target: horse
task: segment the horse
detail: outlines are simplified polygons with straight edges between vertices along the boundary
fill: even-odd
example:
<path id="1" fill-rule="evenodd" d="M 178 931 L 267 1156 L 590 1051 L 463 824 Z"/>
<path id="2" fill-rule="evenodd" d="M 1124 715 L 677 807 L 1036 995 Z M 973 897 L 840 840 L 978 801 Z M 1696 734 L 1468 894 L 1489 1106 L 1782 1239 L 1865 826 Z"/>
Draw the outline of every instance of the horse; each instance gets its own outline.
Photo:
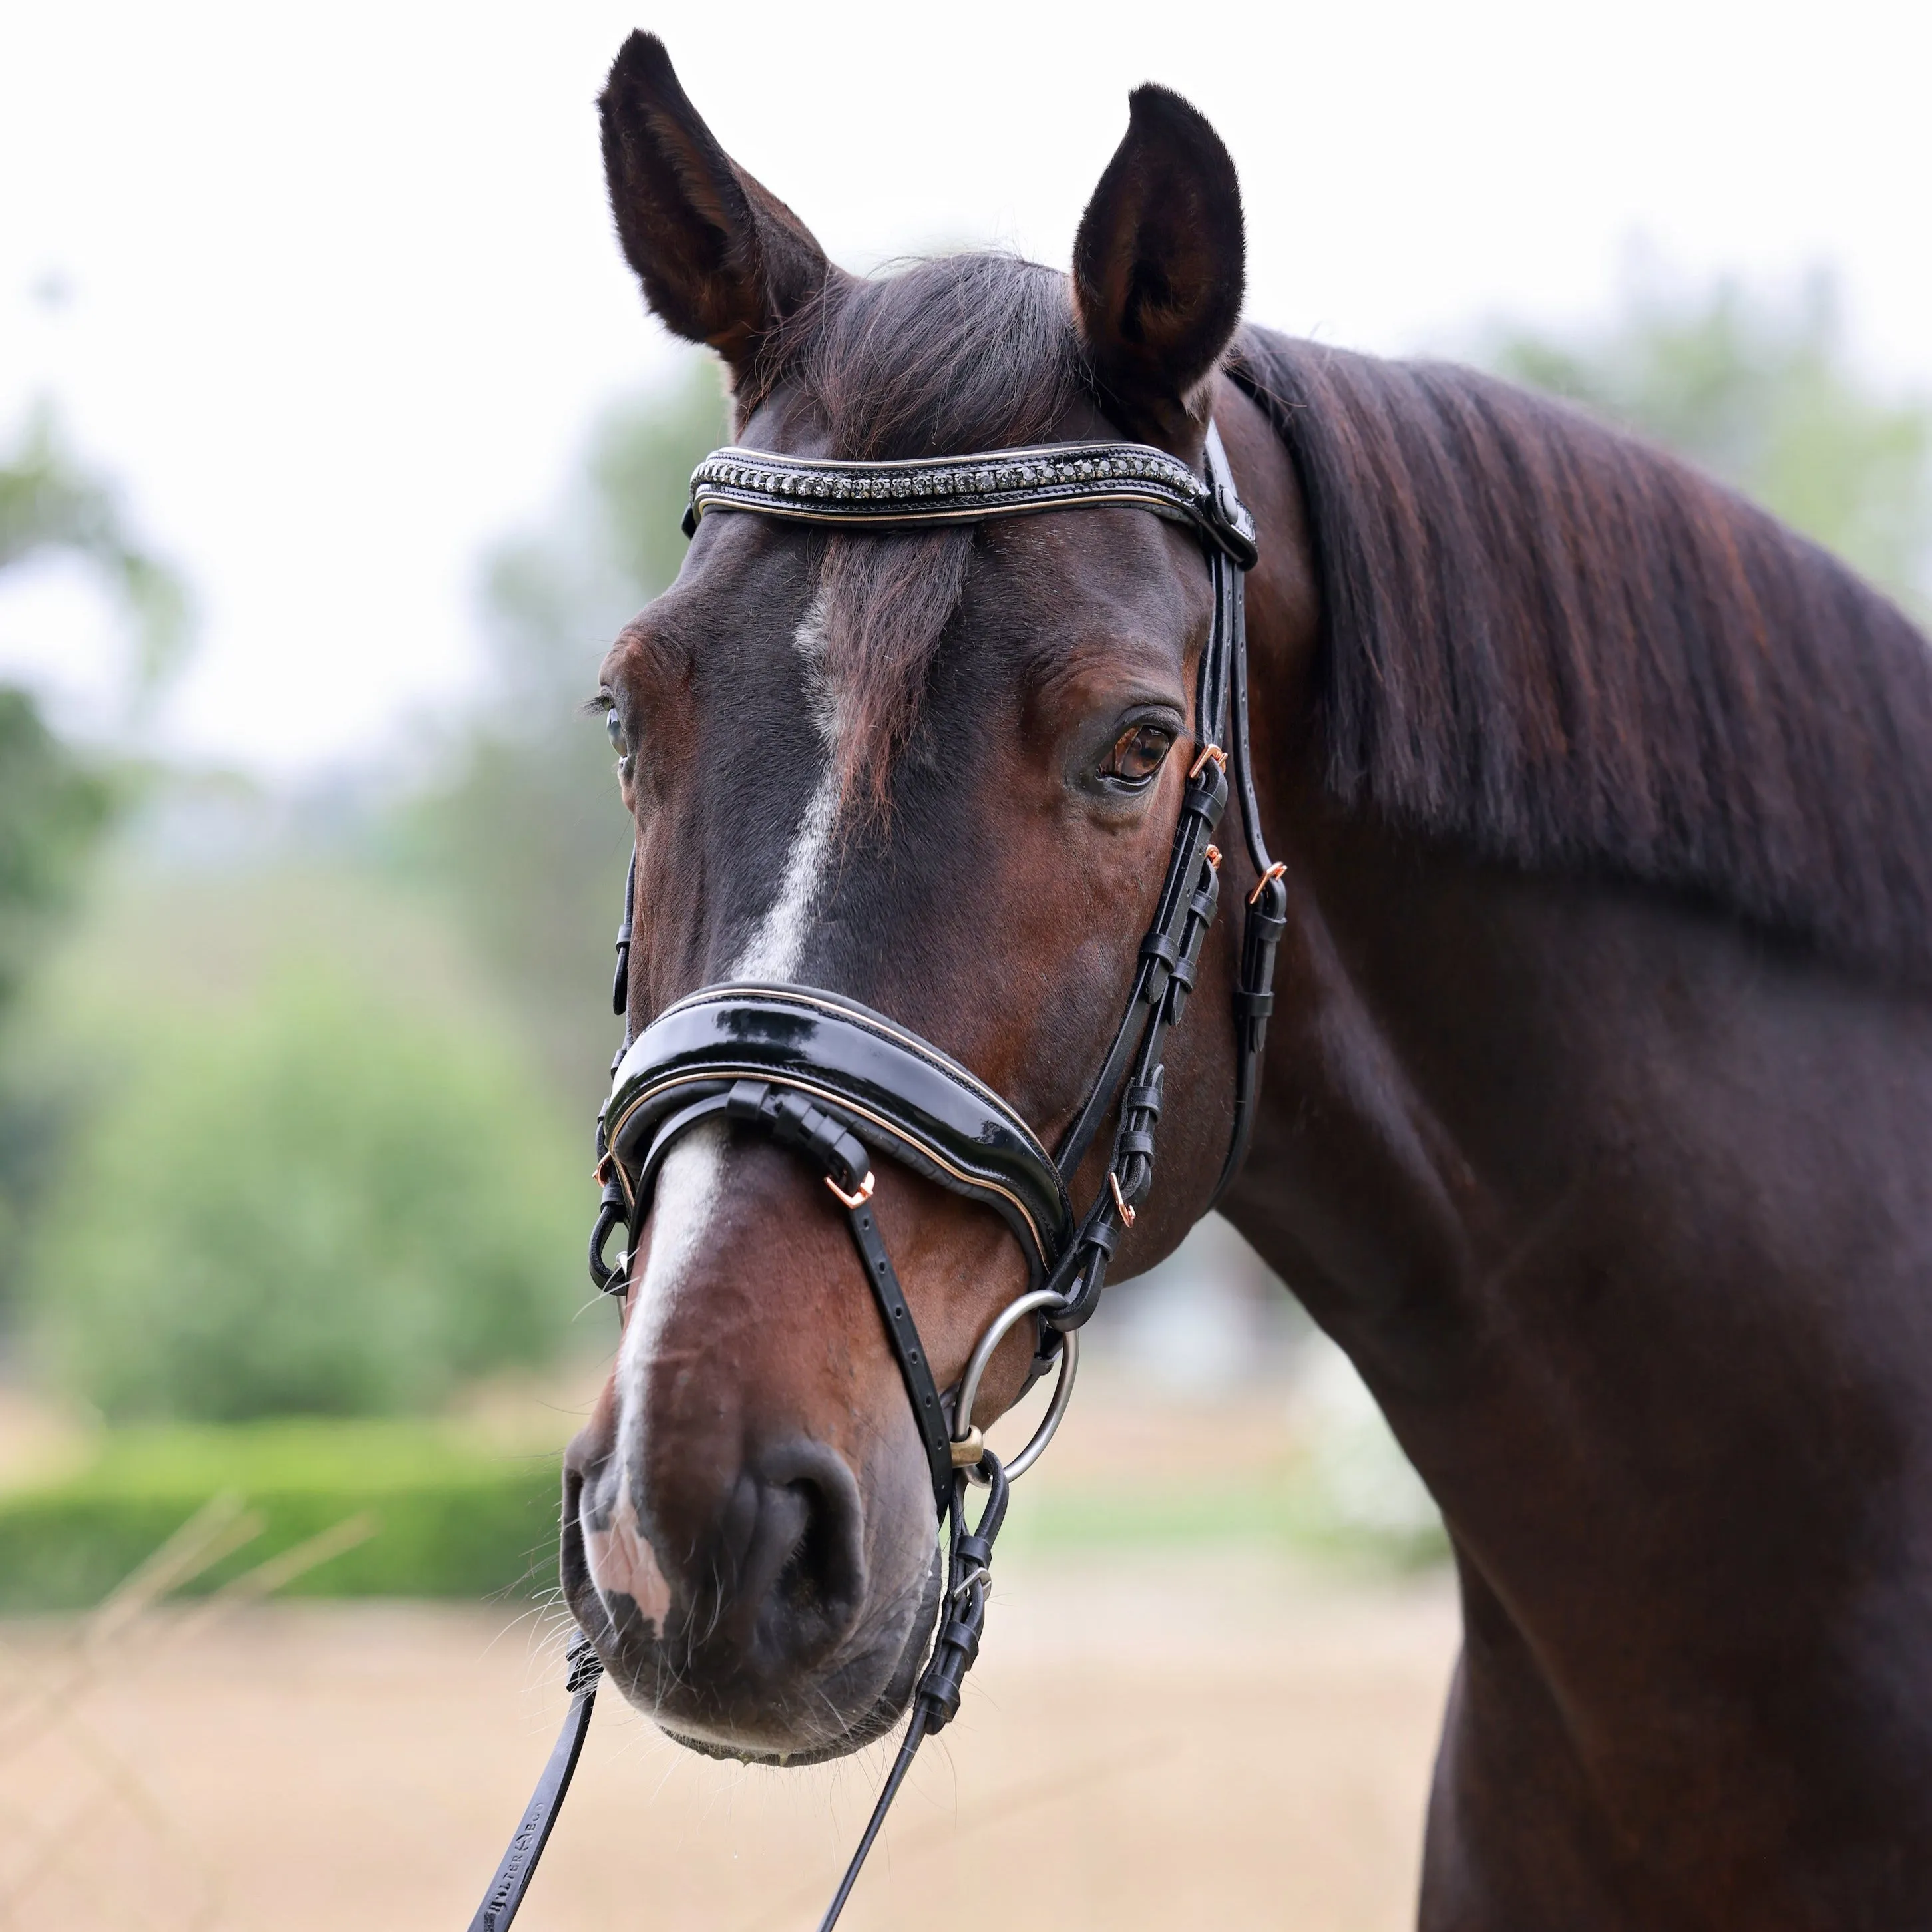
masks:
<path id="1" fill-rule="evenodd" d="M 795 459 L 877 463 L 1127 439 L 1198 470 L 1216 437 L 1257 531 L 1246 590 L 1255 787 L 1284 911 L 1260 1102 L 1222 1209 L 1355 1364 L 1443 1514 L 1464 1624 L 1427 1808 L 1419 1924 L 1467 1928 L 1903 1927 L 1932 1913 L 1932 656 L 1906 616 L 1828 555 L 1673 458 L 1568 407 L 1459 367 L 1365 358 L 1244 322 L 1244 218 L 1234 162 L 1206 119 L 1172 92 L 1145 86 L 1079 224 L 1070 274 L 996 254 L 953 254 L 866 280 L 834 266 L 800 218 L 724 152 L 652 36 L 630 36 L 599 106 L 616 236 L 656 317 L 722 362 L 739 446 Z M 1216 620 L 1198 541 L 1126 505 L 892 531 L 706 515 L 676 583 L 622 630 L 599 674 L 635 840 L 623 998 L 631 1030 L 719 982 L 824 989 L 932 1042 L 1053 1144 L 1095 1086 L 1203 747 L 1190 732 L 1191 680 Z M 790 1150 L 721 1115 L 670 1147 L 622 1275 L 622 1331 L 608 1384 L 566 1457 L 561 1564 L 568 1605 L 610 1677 L 672 1737 L 699 1751 L 777 1765 L 835 1757 L 886 1734 L 911 1700 L 943 1588 L 927 1459 L 878 1309 L 858 1288 L 841 1205 Z M 1120 1237 L 1116 1275 L 1154 1265 L 1205 1210 L 1229 1144 L 1240 1042 L 1226 1016 L 1242 964 L 1226 923 L 1206 933 L 1194 998 L 1167 1040 L 1159 1176 Z M 941 1389 L 1030 1276 L 997 1215 L 889 1160 L 870 1202 Z M 1037 1364 L 1017 1328 L 985 1364 L 979 1420 L 1012 1404 Z M 1244 898 L 1266 883 L 1238 848 L 1216 861 Z M 1107 1184 L 1104 1136 L 1080 1163 L 1082 1189 Z"/>

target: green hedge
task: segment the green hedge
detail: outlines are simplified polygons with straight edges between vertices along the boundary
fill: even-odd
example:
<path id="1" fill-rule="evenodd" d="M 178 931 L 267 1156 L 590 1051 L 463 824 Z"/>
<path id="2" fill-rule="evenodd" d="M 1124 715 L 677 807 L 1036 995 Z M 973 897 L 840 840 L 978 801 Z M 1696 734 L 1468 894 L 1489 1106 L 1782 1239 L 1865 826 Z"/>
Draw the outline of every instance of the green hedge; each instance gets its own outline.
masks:
<path id="1" fill-rule="evenodd" d="M 0 1613 L 74 1609 L 97 1604 L 215 1498 L 234 1496 L 264 1522 L 262 1532 L 185 1586 L 205 1592 L 358 1516 L 372 1520 L 375 1533 L 296 1576 L 276 1594 L 436 1598 L 502 1602 L 528 1598 L 554 1588 L 560 1452 L 514 1454 L 452 1426 L 377 1420 L 316 1420 L 112 1430 L 88 1468 L 54 1486 L 0 1492 Z M 1168 1548 L 1210 1544 L 1257 1544 L 1406 1568 L 1439 1559 L 1446 1548 L 1438 1526 L 1370 1529 L 1341 1519 L 1307 1480 L 1286 1470 L 1270 1478 L 1170 1487 L 1144 1483 L 1023 1491 L 1007 1538 L 1015 1548 L 1039 1552 L 1099 1547 Z"/>
<path id="2" fill-rule="evenodd" d="M 89 1466 L 55 1485 L 0 1492 L 0 1612 L 76 1609 L 98 1603 L 215 1498 L 237 1496 L 264 1522 L 261 1532 L 184 1587 L 202 1593 L 361 1514 L 373 1520 L 374 1534 L 297 1576 L 277 1594 L 425 1597 L 500 1600 L 533 1596 L 555 1586 L 559 1453 L 515 1454 L 447 1426 L 394 1422 L 296 1422 L 111 1431 Z"/>

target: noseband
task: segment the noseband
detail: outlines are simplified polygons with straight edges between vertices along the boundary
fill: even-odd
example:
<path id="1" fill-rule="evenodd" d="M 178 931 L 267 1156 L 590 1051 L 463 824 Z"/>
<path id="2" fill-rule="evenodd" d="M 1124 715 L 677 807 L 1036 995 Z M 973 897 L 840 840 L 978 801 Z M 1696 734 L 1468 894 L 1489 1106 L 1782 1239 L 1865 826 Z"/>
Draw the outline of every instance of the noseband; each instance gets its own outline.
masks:
<path id="1" fill-rule="evenodd" d="M 1140 508 L 1196 532 L 1211 572 L 1214 612 L 1198 664 L 1193 727 L 1195 745 L 1167 866 L 1127 1004 L 1088 1095 L 1052 1153 L 1002 1097 L 929 1041 L 838 993 L 805 986 L 730 982 L 704 988 L 668 1007 L 620 1050 L 596 1134 L 602 1201 L 589 1251 L 592 1279 L 606 1293 L 624 1293 L 658 1175 L 675 1144 L 706 1120 L 766 1133 L 812 1163 L 842 1208 L 912 1404 L 939 1515 L 951 1526 L 945 1609 L 904 1741 L 820 1932 L 834 1924 L 921 1740 L 952 1718 L 983 1628 L 991 1549 L 1006 1511 L 1008 1485 L 1036 1460 L 1066 1410 L 1078 1361 L 1078 1330 L 1095 1311 L 1116 1245 L 1151 1188 L 1166 1034 L 1181 1017 L 1218 905 L 1222 854 L 1210 841 L 1233 789 L 1256 883 L 1247 898 L 1234 1010 L 1236 1053 L 1233 1129 L 1207 1212 L 1242 1166 L 1258 1101 L 1276 952 L 1286 924 L 1286 890 L 1262 837 L 1250 752 L 1243 574 L 1257 560 L 1254 525 L 1238 498 L 1218 433 L 1208 427 L 1203 477 L 1165 451 L 1125 442 L 1057 445 L 926 460 L 840 463 L 728 447 L 706 458 L 693 475 L 686 533 L 716 512 L 743 513 L 844 530 L 930 528 L 1083 506 Z M 952 1400 L 940 1393 L 872 1209 L 874 1158 L 886 1156 L 1000 1215 L 1025 1257 L 1029 1286 L 981 1337 Z M 504 1932 L 520 1904 L 574 1768 L 602 1669 L 586 1638 L 572 1649 L 572 1710 L 536 1792 L 471 1930 Z M 972 1424 L 974 1400 L 992 1352 L 1013 1326 L 1030 1316 L 1036 1335 L 1033 1376 L 1058 1366 L 1058 1384 L 1046 1418 L 1021 1453 L 1004 1466 Z M 1110 1116 L 1115 1122 L 1106 1174 L 1083 1212 L 1070 1198 L 1074 1178 Z M 636 861 L 634 849 L 618 940 L 614 1010 L 627 1015 Z M 977 1526 L 964 1512 L 968 1479 L 989 1489 Z M 620 1226 L 626 1242 L 614 1264 L 604 1254 Z"/>

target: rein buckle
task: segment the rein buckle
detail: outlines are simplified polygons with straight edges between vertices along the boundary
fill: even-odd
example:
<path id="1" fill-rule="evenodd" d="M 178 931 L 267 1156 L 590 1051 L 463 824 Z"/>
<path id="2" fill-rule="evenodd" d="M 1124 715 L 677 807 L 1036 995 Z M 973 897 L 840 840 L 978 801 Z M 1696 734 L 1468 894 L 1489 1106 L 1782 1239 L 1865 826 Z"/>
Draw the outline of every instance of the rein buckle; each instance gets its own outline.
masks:
<path id="1" fill-rule="evenodd" d="M 1252 907 L 1258 903 L 1270 884 L 1285 875 L 1287 868 L 1284 862 L 1276 862 L 1269 866 L 1248 897 L 1247 904 Z"/>
<path id="2" fill-rule="evenodd" d="M 839 1186 L 832 1175 L 824 1176 L 825 1184 L 832 1194 L 848 1210 L 856 1210 L 872 1198 L 875 1189 L 875 1178 L 873 1172 L 868 1169 L 856 1192 L 849 1192 Z"/>

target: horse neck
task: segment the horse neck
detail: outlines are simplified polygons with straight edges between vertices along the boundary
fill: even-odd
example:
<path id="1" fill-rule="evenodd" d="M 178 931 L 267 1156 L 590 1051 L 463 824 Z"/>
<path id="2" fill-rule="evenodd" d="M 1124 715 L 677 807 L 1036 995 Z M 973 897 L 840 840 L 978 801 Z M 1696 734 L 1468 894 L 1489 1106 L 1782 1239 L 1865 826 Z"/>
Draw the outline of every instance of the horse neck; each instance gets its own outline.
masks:
<path id="1" fill-rule="evenodd" d="M 1324 794 L 1312 704 L 1312 620 L 1288 621 L 1294 600 L 1258 585 L 1250 631 L 1262 806 L 1291 896 L 1252 1156 L 1225 1210 L 1354 1361 L 1442 1509 L 1456 1551 L 1468 1639 L 1439 1759 L 1424 1922 L 1456 1924 L 1477 1828 L 1551 1869 L 1582 1868 L 1606 1843 L 1656 1846 L 1664 1863 L 1700 1857 L 1708 1793 L 1784 1792 L 1825 1766 L 1865 1804 L 1898 1718 L 1897 1657 L 1917 1642 L 1932 1590 L 1932 1372 L 1924 1256 L 1932 1252 L 1932 1002 L 1859 978 L 1690 900 L 1626 884 L 1511 872 L 1351 816 Z M 1264 552 L 1298 560 L 1292 523 L 1263 524 Z M 1781 1844 L 1782 1814 L 1762 1822 L 1765 1844 Z"/>
<path id="2" fill-rule="evenodd" d="M 1280 955 L 1262 1112 L 1250 1162 L 1226 1211 L 1356 1361 L 1463 1544 L 1556 1535 L 1604 1505 L 1616 1474 L 1673 1493 L 1685 1528 L 1724 1510 L 1730 1481 L 1700 1474 L 1693 1495 L 1672 1469 L 1672 1432 L 1693 1413 L 1736 1450 L 1735 1472 L 1799 1512 L 1827 1507 L 1893 1451 L 1914 1404 L 1932 1413 L 1932 1352 L 1900 1348 L 1920 1327 L 1920 1268 L 1932 1214 L 1912 1180 L 1932 1138 L 1932 1018 L 1925 1002 L 1888 994 L 1688 902 L 1631 886 L 1510 873 L 1352 818 L 1323 795 L 1310 709 L 1312 616 L 1282 582 L 1258 580 L 1250 602 L 1258 765 L 1270 842 L 1289 867 L 1290 927 Z M 1858 1408 L 1868 1453 L 1831 1463 L 1794 1446 L 1792 1417 L 1849 1385 L 1880 1390 Z M 1312 577 L 1293 502 L 1264 477 L 1263 545 Z M 1616 1552 L 1599 1543 L 1582 1568 L 1598 1574 Z"/>
<path id="3" fill-rule="evenodd" d="M 1932 1210 L 1910 1179 L 1932 1141 L 1932 1015 L 1710 913 L 1634 887 L 1510 874 L 1352 820 L 1323 799 L 1306 752 L 1265 761 L 1271 838 L 1290 868 L 1291 924 L 1280 958 L 1263 1112 L 1250 1164 L 1227 1211 L 1360 1368 L 1463 1546 L 1496 1574 L 1562 1575 L 1552 1555 L 1574 1541 L 1576 1576 L 1654 1576 L 1654 1542 L 1619 1546 L 1605 1520 L 1678 1527 L 1688 1562 L 1735 1530 L 1741 1483 L 1833 1540 L 1868 1510 L 1878 1473 L 1894 1467 L 1932 1394 L 1922 1328 L 1922 1257 Z M 1846 1388 L 1862 1391 L 1838 1454 L 1823 1458 L 1795 1417 L 1843 1414 Z M 1725 1450 L 1704 1468 L 1684 1467 L 1685 1429 Z"/>

